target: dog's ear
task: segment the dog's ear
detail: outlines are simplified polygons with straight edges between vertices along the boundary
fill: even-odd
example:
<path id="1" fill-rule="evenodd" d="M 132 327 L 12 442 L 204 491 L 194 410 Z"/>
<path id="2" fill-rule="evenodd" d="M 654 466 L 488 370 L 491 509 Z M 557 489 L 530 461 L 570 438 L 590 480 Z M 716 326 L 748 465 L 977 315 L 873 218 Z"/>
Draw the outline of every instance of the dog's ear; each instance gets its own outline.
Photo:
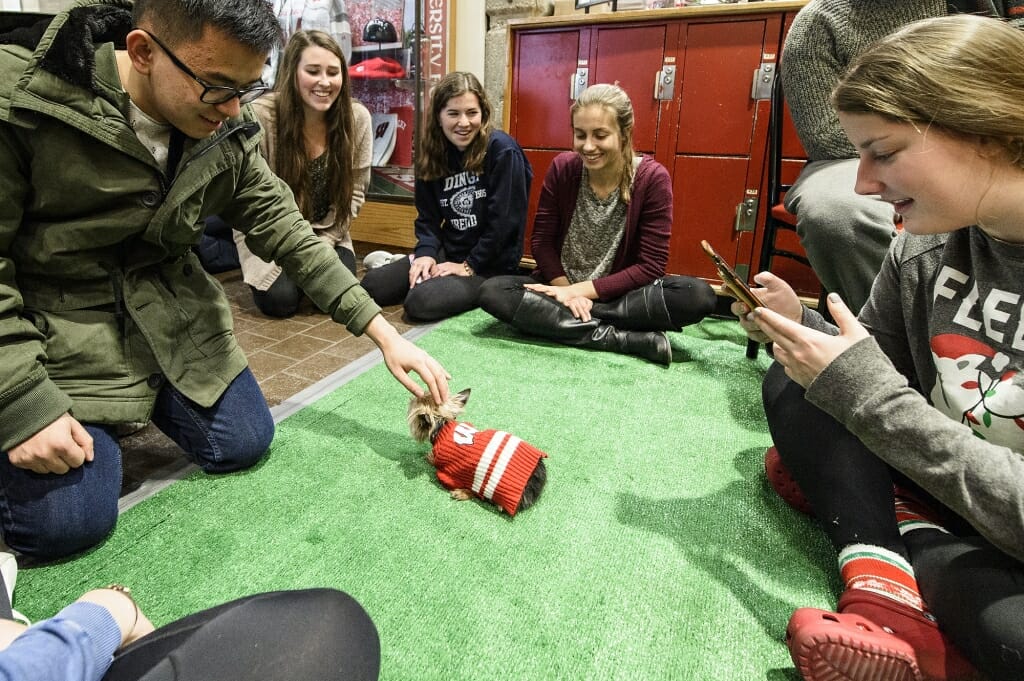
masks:
<path id="1" fill-rule="evenodd" d="M 456 394 L 453 398 L 461 407 L 465 407 L 470 395 L 471 389 L 467 388 Z"/>
<path id="2" fill-rule="evenodd" d="M 420 442 L 425 442 L 429 438 L 431 429 L 433 425 L 430 415 L 421 413 L 411 413 L 409 417 L 410 432 L 414 439 Z"/>

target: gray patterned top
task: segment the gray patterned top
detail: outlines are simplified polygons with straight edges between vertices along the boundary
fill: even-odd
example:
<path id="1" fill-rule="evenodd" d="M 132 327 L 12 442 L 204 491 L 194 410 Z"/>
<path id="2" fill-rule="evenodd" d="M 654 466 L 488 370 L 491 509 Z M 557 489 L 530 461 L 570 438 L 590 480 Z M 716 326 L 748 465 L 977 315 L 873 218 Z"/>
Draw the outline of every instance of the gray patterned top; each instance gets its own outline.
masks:
<path id="1" fill-rule="evenodd" d="M 590 187 L 588 170 L 583 168 L 577 202 L 561 253 L 561 262 L 570 283 L 593 280 L 608 275 L 625 230 L 627 206 L 620 198 L 620 190 L 617 186 L 605 199 L 599 199 Z"/>

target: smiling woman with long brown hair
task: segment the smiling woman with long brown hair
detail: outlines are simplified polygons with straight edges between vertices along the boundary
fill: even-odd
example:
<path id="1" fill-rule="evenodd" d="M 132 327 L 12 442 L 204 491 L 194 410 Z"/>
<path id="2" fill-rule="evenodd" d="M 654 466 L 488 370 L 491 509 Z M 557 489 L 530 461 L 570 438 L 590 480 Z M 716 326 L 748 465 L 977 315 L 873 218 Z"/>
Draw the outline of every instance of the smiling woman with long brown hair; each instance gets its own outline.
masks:
<path id="1" fill-rule="evenodd" d="M 290 39 L 281 60 L 274 92 L 253 103 L 265 132 L 261 148 L 273 171 L 292 189 L 303 215 L 309 220 L 318 236 L 334 247 L 341 261 L 355 274 L 356 265 L 349 225 L 365 201 L 365 192 L 369 183 L 372 143 L 370 114 L 362 104 L 352 99 L 347 67 L 341 48 L 328 34 L 318 31 L 297 31 Z M 268 263 L 253 255 L 245 245 L 243 234 L 236 230 L 234 234 L 244 279 L 252 288 L 256 305 L 265 314 L 275 317 L 292 316 L 298 307 L 303 292 L 282 272 L 277 263 Z"/>
<path id="2" fill-rule="evenodd" d="M 519 144 L 507 134 L 493 128 L 490 102 L 479 80 L 469 72 L 451 72 L 434 87 L 417 148 L 415 198 L 417 217 L 415 223 L 416 244 L 414 255 L 368 271 L 361 284 L 380 306 L 404 304 L 407 317 L 419 321 L 432 321 L 449 317 L 477 307 L 480 287 L 488 277 L 517 272 L 521 260 L 532 170 Z"/>

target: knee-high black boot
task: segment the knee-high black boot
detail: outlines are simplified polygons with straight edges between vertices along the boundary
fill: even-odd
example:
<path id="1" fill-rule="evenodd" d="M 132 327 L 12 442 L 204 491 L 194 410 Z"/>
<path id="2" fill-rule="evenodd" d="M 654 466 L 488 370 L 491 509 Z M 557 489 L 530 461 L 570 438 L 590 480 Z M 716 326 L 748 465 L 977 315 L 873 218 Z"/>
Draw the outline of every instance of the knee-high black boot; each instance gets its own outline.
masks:
<path id="1" fill-rule="evenodd" d="M 657 279 L 651 284 L 632 291 L 608 303 L 595 302 L 592 311 L 593 315 L 606 322 L 636 331 L 655 331 L 678 330 L 671 319 L 665 299 L 662 279 Z"/>
<path id="2" fill-rule="evenodd" d="M 549 296 L 527 290 L 510 323 L 522 331 L 557 340 L 564 344 L 635 355 L 659 364 L 670 365 L 672 360 L 671 346 L 664 331 L 622 331 L 598 318 L 584 322 L 574 317 L 569 309 Z"/>

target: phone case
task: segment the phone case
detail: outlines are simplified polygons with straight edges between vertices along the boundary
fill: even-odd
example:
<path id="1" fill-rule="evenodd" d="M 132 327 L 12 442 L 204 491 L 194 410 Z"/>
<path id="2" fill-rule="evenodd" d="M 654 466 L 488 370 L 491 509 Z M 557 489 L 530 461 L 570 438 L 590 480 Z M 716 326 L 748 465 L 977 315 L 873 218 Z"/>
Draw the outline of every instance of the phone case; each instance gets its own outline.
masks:
<path id="1" fill-rule="evenodd" d="M 706 240 L 702 240 L 701 245 L 707 256 L 711 259 L 723 280 L 723 283 L 733 297 L 747 305 L 751 309 L 764 306 L 763 304 L 732 268 L 710 245 Z"/>

